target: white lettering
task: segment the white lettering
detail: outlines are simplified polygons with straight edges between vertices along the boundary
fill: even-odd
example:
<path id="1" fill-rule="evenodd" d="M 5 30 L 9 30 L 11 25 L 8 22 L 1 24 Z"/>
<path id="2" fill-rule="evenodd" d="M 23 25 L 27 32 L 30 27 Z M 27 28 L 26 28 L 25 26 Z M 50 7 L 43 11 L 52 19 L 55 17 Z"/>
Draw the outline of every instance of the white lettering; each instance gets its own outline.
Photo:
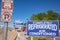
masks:
<path id="1" fill-rule="evenodd" d="M 55 24 L 47 24 L 49 25 L 45 24 L 28 24 L 28 30 L 40 29 L 47 29 L 56 31 L 57 29 L 57 25 Z"/>

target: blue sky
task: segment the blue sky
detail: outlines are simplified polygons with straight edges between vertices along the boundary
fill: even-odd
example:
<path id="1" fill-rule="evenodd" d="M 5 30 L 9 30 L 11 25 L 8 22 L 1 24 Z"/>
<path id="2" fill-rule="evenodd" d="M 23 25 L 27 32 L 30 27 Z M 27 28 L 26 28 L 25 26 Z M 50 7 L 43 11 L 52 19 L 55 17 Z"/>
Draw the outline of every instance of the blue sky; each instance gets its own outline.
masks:
<path id="1" fill-rule="evenodd" d="M 12 21 L 10 24 L 14 22 L 14 20 L 20 20 L 24 22 L 25 22 L 27 18 L 30 19 L 30 16 L 31 18 L 32 14 L 36 14 L 42 12 L 47 12 L 48 10 L 52 10 L 58 13 L 60 13 L 60 0 L 14 0 L 13 7 L 13 9 L 12 18 L 13 16 Z M 1 0 L 0 1 L 0 9 L 1 11 Z M 2 12 L 0 12 L 0 13 L 1 13 Z M 1 24 L 1 23 L 0 22 L 0 24 Z"/>

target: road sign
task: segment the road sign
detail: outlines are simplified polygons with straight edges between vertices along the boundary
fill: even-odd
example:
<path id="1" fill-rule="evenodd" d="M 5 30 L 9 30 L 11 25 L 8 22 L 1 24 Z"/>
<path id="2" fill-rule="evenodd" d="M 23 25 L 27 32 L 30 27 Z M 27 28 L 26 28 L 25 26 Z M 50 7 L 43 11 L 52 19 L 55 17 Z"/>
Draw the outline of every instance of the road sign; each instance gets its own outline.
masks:
<path id="1" fill-rule="evenodd" d="M 5 12 L 2 14 L 3 18 L 2 16 L 2 21 L 7 22 L 11 21 L 12 17 L 12 16 L 9 12 Z"/>
<path id="2" fill-rule="evenodd" d="M 40 21 L 28 21 L 27 24 L 27 35 L 30 36 L 54 36 L 52 37 L 57 36 L 59 36 L 58 29 L 59 26 L 57 25 L 59 24 L 58 20 L 49 20 L 51 21 L 47 20 L 42 20 Z"/>
<path id="3" fill-rule="evenodd" d="M 2 12 L 1 16 L 2 14 L 1 21 L 4 22 L 10 22 L 12 20 L 12 16 L 13 4 L 13 0 L 2 0 Z"/>

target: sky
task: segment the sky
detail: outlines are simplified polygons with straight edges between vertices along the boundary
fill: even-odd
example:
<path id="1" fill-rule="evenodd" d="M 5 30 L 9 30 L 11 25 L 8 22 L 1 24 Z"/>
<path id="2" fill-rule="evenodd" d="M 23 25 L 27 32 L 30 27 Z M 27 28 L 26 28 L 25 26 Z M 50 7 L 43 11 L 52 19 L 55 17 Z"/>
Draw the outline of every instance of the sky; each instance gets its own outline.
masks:
<path id="1" fill-rule="evenodd" d="M 60 13 L 60 0 L 13 0 L 13 7 L 12 20 L 9 24 L 10 24 L 10 25 L 14 23 L 14 20 L 19 20 L 23 22 L 26 22 L 27 17 L 29 20 L 33 13 L 34 14 L 35 14 L 43 12 L 47 12 L 48 10 L 52 10 L 58 13 Z M 1 0 L 0 1 L 0 14 L 1 12 Z M 1 21 L 0 24 L 2 24 Z"/>

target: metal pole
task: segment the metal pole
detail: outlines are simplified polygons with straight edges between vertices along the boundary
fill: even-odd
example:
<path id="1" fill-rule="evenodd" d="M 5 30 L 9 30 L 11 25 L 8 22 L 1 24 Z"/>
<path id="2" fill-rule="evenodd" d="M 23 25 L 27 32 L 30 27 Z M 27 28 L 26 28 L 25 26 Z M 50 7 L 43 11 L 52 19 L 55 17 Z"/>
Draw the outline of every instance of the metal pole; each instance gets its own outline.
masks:
<path id="1" fill-rule="evenodd" d="M 33 40 L 33 37 L 31 35 L 31 40 Z"/>
<path id="2" fill-rule="evenodd" d="M 7 40 L 7 36 L 8 30 L 8 22 L 4 22 L 4 35 L 3 40 Z"/>
<path id="3" fill-rule="evenodd" d="M 55 40 L 55 38 L 53 39 Z"/>

